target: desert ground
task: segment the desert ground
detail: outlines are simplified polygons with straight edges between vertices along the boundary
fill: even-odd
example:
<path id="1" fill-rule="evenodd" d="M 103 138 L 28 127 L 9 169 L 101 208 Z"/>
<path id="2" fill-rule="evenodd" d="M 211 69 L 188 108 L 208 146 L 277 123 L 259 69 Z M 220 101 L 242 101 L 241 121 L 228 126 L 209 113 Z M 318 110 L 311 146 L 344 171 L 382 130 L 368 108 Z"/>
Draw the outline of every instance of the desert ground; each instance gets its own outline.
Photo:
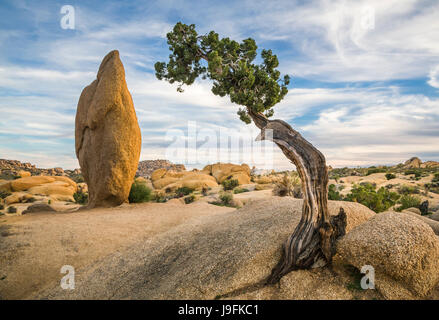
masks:
<path id="1" fill-rule="evenodd" d="M 201 201 L 186 205 L 177 199 L 164 203 L 131 204 L 109 209 L 98 209 L 59 213 L 31 213 L 21 216 L 4 217 L 0 220 L 1 238 L 1 274 L 0 289 L 2 299 L 110 299 L 323 299 L 383 299 L 382 294 L 375 290 L 361 290 L 356 283 L 358 275 L 349 270 L 326 268 L 295 271 L 284 277 L 278 286 L 265 287 L 260 284 L 268 274 L 279 255 L 281 244 L 300 218 L 301 200 L 294 198 L 270 196 L 260 200 L 256 190 L 256 197 L 240 209 L 212 205 Z M 75 266 L 76 278 L 76 287 L 73 291 L 60 289 L 60 268 L 64 265 Z M 368 209 L 358 204 L 330 201 L 330 210 L 335 214 L 343 203 L 346 210 L 371 214 Z M 439 299 L 439 287 L 435 287 L 424 299 Z M 353 227 L 361 222 L 352 220 Z"/>
<path id="2" fill-rule="evenodd" d="M 360 185 L 367 183 L 398 193 L 401 186 L 414 186 L 420 201 L 428 200 L 430 212 L 422 217 L 416 207 L 396 213 L 398 203 L 379 213 L 355 201 L 328 201 L 330 215 L 337 215 L 342 207 L 347 215 L 346 235 L 340 240 L 333 264 L 320 268 L 292 271 L 273 286 L 263 285 L 281 255 L 282 246 L 301 218 L 303 201 L 300 197 L 300 182 L 293 173 L 278 172 L 254 173 L 246 165 L 220 164 L 210 165 L 201 170 L 186 171 L 184 167 L 169 166 L 162 168 L 164 162 L 158 162 L 144 172 L 139 172 L 135 182 L 152 190 L 151 199 L 143 203 L 126 203 L 116 207 L 88 209 L 81 196 L 87 195 L 87 186 L 78 177 L 80 171 L 50 174 L 29 168 L 30 174 L 20 173 L 24 178 L 16 177 L 20 171 L 7 172 L 16 178 L 1 181 L 4 209 L 0 219 L 0 299 L 439 299 L 437 263 L 439 255 L 439 223 L 433 219 L 437 214 L 439 195 L 422 187 L 434 181 L 434 173 L 425 172 L 420 177 L 395 171 L 395 176 L 388 180 L 385 173 L 353 173 L 332 177 L 329 181 L 344 197 Z M 374 264 L 383 264 L 382 275 L 377 281 L 377 290 L 361 290 L 359 268 L 368 256 L 361 253 L 372 249 Z M 75 290 L 61 289 L 61 268 L 64 264 L 75 268 Z M 10 207 L 16 207 L 16 212 L 8 212 Z M 355 252 L 357 246 L 362 250 Z"/>

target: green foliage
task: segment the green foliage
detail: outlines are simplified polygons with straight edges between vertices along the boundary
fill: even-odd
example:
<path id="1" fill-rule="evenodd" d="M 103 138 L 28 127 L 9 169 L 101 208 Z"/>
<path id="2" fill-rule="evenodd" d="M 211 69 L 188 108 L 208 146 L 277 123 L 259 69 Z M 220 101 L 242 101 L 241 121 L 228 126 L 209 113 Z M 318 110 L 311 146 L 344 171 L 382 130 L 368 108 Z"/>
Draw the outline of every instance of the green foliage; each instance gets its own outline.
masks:
<path id="1" fill-rule="evenodd" d="M 346 284 L 346 288 L 351 291 L 362 291 L 361 284 L 361 280 L 363 276 L 363 274 L 355 267 L 351 265 L 344 265 L 345 269 L 347 273 L 350 277 L 351 281 Z"/>
<path id="2" fill-rule="evenodd" d="M 48 202 L 49 206 L 50 205 L 52 201 L 49 199 Z"/>
<path id="3" fill-rule="evenodd" d="M 405 170 L 404 175 L 409 175 L 414 174 L 415 176 L 415 178 L 417 178 L 421 177 L 422 174 L 420 170 L 412 169 L 406 171 Z"/>
<path id="4" fill-rule="evenodd" d="M 3 199 L 4 199 L 10 195 L 11 195 L 11 193 L 6 191 L 0 191 L 0 198 Z"/>
<path id="5" fill-rule="evenodd" d="M 396 175 L 392 173 L 387 173 L 385 176 L 387 180 L 395 179 L 396 177 Z"/>
<path id="6" fill-rule="evenodd" d="M 148 202 L 151 198 L 151 189 L 148 187 L 143 183 L 138 181 L 134 181 L 131 187 L 128 199 L 130 203 L 139 203 Z"/>
<path id="7" fill-rule="evenodd" d="M 221 192 L 219 196 L 220 199 L 223 204 L 227 206 L 230 205 L 233 200 L 233 194 L 230 192 Z"/>
<path id="8" fill-rule="evenodd" d="M 408 195 L 404 195 L 399 199 L 398 204 L 400 204 L 401 205 L 396 208 L 397 211 L 402 211 L 402 210 L 414 207 L 417 208 L 419 207 L 421 203 L 421 199 L 417 196 Z"/>
<path id="9" fill-rule="evenodd" d="M 180 197 L 186 196 L 190 194 L 194 191 L 194 189 L 186 187 L 180 187 L 175 191 L 177 199 L 178 198 L 182 198 Z"/>
<path id="10" fill-rule="evenodd" d="M 222 184 L 224 190 L 232 190 L 239 185 L 239 183 L 237 179 L 227 179 L 223 181 Z"/>
<path id="11" fill-rule="evenodd" d="M 248 111 L 265 113 L 268 118 L 273 115 L 273 106 L 282 100 L 288 91 L 287 86 L 290 80 L 287 74 L 281 80 L 280 73 L 277 69 L 279 63 L 277 57 L 269 50 L 261 50 L 262 64 L 252 63 L 257 55 L 257 46 L 255 40 L 248 38 L 239 43 L 228 38 L 220 38 L 216 32 L 212 31 L 204 35 L 198 35 L 193 24 L 189 25 L 178 22 L 174 27 L 172 31 L 167 34 L 167 42 L 171 52 L 168 63 L 159 61 L 155 65 L 156 77 L 160 80 L 165 80 L 171 83 L 178 82 L 177 91 L 182 92 L 182 85 L 192 85 L 196 78 L 209 79 L 213 81 L 212 93 L 222 97 L 229 95 L 231 102 L 246 107 L 239 109 L 238 114 L 241 120 L 247 124 L 251 122 Z"/>
<path id="12" fill-rule="evenodd" d="M 369 168 L 366 175 L 370 175 L 376 173 L 381 173 L 386 172 L 386 169 L 384 168 L 376 168 L 373 167 Z"/>
<path id="13" fill-rule="evenodd" d="M 187 196 L 184 198 L 185 204 L 187 204 L 191 203 L 195 201 L 195 195 L 191 195 Z"/>
<path id="14" fill-rule="evenodd" d="M 9 206 L 7 211 L 9 212 L 7 213 L 16 213 L 17 211 L 16 207 L 12 206 Z"/>
<path id="15" fill-rule="evenodd" d="M 439 183 L 439 173 L 435 173 L 433 178 L 432 181 L 434 183 Z"/>
<path id="16" fill-rule="evenodd" d="M 328 190 L 328 200 L 343 200 L 343 198 L 342 196 L 337 189 L 336 185 L 332 184 L 330 184 Z"/>
<path id="17" fill-rule="evenodd" d="M 3 210 L 4 209 L 4 205 L 2 204 L 0 204 L 0 210 Z"/>
<path id="18" fill-rule="evenodd" d="M 79 191 L 75 193 L 74 192 L 73 197 L 74 199 L 77 204 L 79 204 L 84 205 L 88 203 L 88 193 L 85 193 L 81 191 Z"/>
<path id="19" fill-rule="evenodd" d="M 363 183 L 359 185 L 354 185 L 350 193 L 346 196 L 345 201 L 351 201 L 360 203 L 366 206 L 372 210 L 378 213 L 386 210 L 393 206 L 400 197 L 397 193 L 390 191 L 382 186 L 377 192 L 376 189 L 376 185 L 369 183 Z"/>
<path id="20" fill-rule="evenodd" d="M 419 186 L 415 186 L 403 185 L 398 188 L 398 193 L 402 195 L 417 194 L 421 193 L 420 192 L 420 190 Z"/>
<path id="21" fill-rule="evenodd" d="M 233 192 L 235 194 L 243 193 L 248 192 L 249 192 L 249 190 L 245 188 L 235 188 Z"/>
<path id="22" fill-rule="evenodd" d="M 71 180 L 72 179 L 75 183 L 81 183 L 85 182 L 85 181 L 82 175 L 80 174 L 73 174 L 69 176 Z"/>

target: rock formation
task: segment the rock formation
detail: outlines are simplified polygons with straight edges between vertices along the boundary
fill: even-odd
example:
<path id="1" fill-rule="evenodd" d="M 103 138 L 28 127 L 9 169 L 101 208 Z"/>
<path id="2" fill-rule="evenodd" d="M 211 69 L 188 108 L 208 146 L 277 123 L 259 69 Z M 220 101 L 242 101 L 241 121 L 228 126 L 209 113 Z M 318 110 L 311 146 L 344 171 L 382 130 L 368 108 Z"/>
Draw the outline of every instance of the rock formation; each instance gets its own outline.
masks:
<path id="1" fill-rule="evenodd" d="M 145 161 L 140 161 L 138 165 L 137 175 L 146 178 L 150 178 L 152 173 L 156 170 L 161 169 L 171 170 L 176 171 L 185 171 L 186 169 L 184 165 L 182 164 L 174 164 L 172 163 L 168 160 L 143 160 Z"/>
<path id="2" fill-rule="evenodd" d="M 273 198 L 255 201 L 236 211 L 214 214 L 194 219 L 154 238 L 134 244 L 125 252 L 118 251 L 102 260 L 94 267 L 77 279 L 77 289 L 69 292 L 60 288 L 59 284 L 50 290 L 48 295 L 40 295 L 37 299 L 105 299 L 109 297 L 117 299 L 213 299 L 228 294 L 233 299 L 247 288 L 255 286 L 266 279 L 279 259 L 284 239 L 300 221 L 303 201 L 289 197 L 271 197 Z M 361 204 L 338 201 L 329 201 L 328 208 L 331 215 L 338 214 L 340 206 L 344 208 L 347 215 L 347 232 L 375 216 L 374 212 Z M 309 287 L 308 293 L 313 293 L 317 289 L 315 280 Z M 332 290 L 322 285 L 327 295 Z M 295 285 L 300 286 L 302 281 L 296 280 Z M 303 294 L 295 288 L 294 293 Z M 327 276 L 322 283 L 327 284 Z M 306 270 L 307 275 L 313 273 Z"/>
<path id="3" fill-rule="evenodd" d="M 25 210 L 21 213 L 24 214 L 41 212 L 57 212 L 51 206 L 47 204 L 39 203 L 40 204 L 35 204 L 31 205 Z"/>
<path id="4" fill-rule="evenodd" d="M 212 165 L 208 165 L 203 168 L 202 173 L 212 175 L 216 179 L 218 183 L 222 183 L 224 180 L 231 179 L 236 179 L 240 185 L 243 184 L 250 184 L 250 169 L 247 164 L 237 165 L 229 163 L 217 163 Z"/>
<path id="5" fill-rule="evenodd" d="M 119 57 L 119 52 L 115 50 L 107 54 L 100 65 L 96 79 L 82 91 L 77 108 L 75 128 L 75 140 L 76 154 L 79 161 L 84 178 L 88 185 L 89 195 L 89 208 L 100 206 L 108 207 L 119 205 L 127 201 L 131 185 L 137 169 L 141 148 L 141 135 L 131 96 L 127 87 L 124 68 Z"/>
<path id="6" fill-rule="evenodd" d="M 215 187 L 218 185 L 215 178 L 209 175 L 196 171 L 181 171 L 179 172 L 171 170 L 162 169 L 158 169 L 152 173 L 151 177 L 152 183 L 155 189 L 161 189 L 165 190 L 174 191 L 179 188 L 184 187 L 199 190 L 203 188 Z"/>
<path id="7" fill-rule="evenodd" d="M 0 159 L 0 173 L 4 178 L 9 179 L 13 179 L 17 177 L 25 177 L 38 175 L 49 176 L 69 176 L 81 174 L 79 169 L 71 170 L 63 170 L 61 167 L 44 169 L 42 168 L 38 168 L 30 163 L 23 163 L 17 160 Z"/>
<path id="8" fill-rule="evenodd" d="M 404 167 L 407 168 L 420 168 L 422 163 L 422 161 L 417 157 L 412 157 L 404 163 Z"/>
<path id="9" fill-rule="evenodd" d="M 375 286 L 387 299 L 405 299 L 425 295 L 439 282 L 439 240 L 430 227 L 418 218 L 405 213 L 385 212 L 376 215 L 371 219 L 354 229 L 337 242 L 337 254 L 334 258 L 334 265 L 338 266 L 347 264 L 352 265 L 360 270 L 364 265 L 370 265 L 374 267 L 376 276 Z"/>
<path id="10" fill-rule="evenodd" d="M 0 191 L 12 193 L 4 199 L 5 204 L 9 205 L 10 204 L 24 202 L 34 196 L 39 195 L 48 196 L 51 200 L 68 201 L 74 202 L 73 195 L 77 190 L 77 186 L 76 183 L 67 177 L 59 176 L 33 176 L 29 177 L 21 178 L 15 180 L 3 182 L 0 183 Z"/>
<path id="11" fill-rule="evenodd" d="M 417 157 L 413 157 L 411 158 L 405 162 L 404 161 L 403 167 L 406 168 L 435 168 L 439 167 L 439 162 L 435 161 L 429 161 L 423 162 Z"/>

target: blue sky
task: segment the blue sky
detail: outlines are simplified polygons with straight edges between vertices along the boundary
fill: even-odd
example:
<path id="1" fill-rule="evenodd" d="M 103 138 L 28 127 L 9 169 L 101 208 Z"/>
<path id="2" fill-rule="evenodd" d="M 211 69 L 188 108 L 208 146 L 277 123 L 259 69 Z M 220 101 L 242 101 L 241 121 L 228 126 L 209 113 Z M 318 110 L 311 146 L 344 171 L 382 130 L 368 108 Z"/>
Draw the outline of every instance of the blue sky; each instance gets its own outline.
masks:
<path id="1" fill-rule="evenodd" d="M 82 89 L 94 80 L 101 60 L 111 50 L 118 49 L 125 68 L 128 87 L 132 95 L 142 133 L 143 145 L 141 159 L 166 158 L 169 130 L 187 128 L 187 121 L 196 121 L 197 128 L 241 130 L 245 126 L 236 115 L 237 107 L 227 99 L 214 96 L 207 81 L 198 81 L 182 94 L 176 92 L 176 87 L 154 78 L 153 66 L 156 61 L 165 61 L 169 53 L 165 36 L 176 22 L 195 23 L 200 34 L 213 30 L 224 36 L 239 40 L 250 37 L 255 39 L 259 48 L 270 48 L 279 58 L 281 72 L 292 76 L 290 91 L 284 100 L 275 107 L 275 118 L 286 120 L 326 155 L 328 164 L 338 167 L 397 163 L 416 155 L 423 160 L 439 160 L 439 3 L 435 1 L 269 1 L 115 1 L 4 1 L 0 2 L 0 158 L 13 159 L 31 162 L 40 167 L 78 168 L 74 150 L 74 121 L 77 103 Z M 65 30 L 60 27 L 62 5 L 72 5 L 75 9 L 75 30 Z M 275 150 L 274 167 L 280 169 L 292 167 L 279 150 Z"/>

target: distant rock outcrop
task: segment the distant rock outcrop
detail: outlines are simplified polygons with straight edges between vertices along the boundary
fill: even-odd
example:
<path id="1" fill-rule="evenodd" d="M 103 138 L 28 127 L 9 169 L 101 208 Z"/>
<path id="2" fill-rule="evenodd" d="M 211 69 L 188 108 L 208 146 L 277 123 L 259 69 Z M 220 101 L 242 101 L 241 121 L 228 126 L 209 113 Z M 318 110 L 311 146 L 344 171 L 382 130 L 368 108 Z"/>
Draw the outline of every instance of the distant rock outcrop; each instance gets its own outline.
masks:
<path id="1" fill-rule="evenodd" d="M 79 161 L 84 178 L 88 185 L 89 195 L 89 208 L 100 206 L 108 207 L 119 205 L 127 201 L 130 189 L 137 169 L 141 148 L 141 135 L 131 95 L 127 87 L 124 68 L 119 56 L 119 52 L 115 50 L 107 54 L 101 63 L 96 79 L 82 91 L 78 104 L 75 127 L 75 138 L 76 154 Z"/>
<path id="2" fill-rule="evenodd" d="M 21 177 L 36 176 L 40 175 L 47 176 L 71 176 L 78 175 L 81 173 L 79 169 L 71 170 L 64 170 L 60 167 L 44 169 L 45 168 L 38 168 L 34 165 L 30 163 L 23 163 L 17 160 L 0 159 L 0 173 L 3 177 L 7 179 L 11 179 L 17 177 L 17 176 Z"/>
<path id="3" fill-rule="evenodd" d="M 168 160 L 164 160 L 158 159 L 160 160 L 148 160 L 140 161 L 138 165 L 138 169 L 136 175 L 146 178 L 150 178 L 152 173 L 156 170 L 159 169 L 163 169 L 175 171 L 179 172 L 180 171 L 185 171 L 186 169 L 184 165 L 182 164 L 174 164 Z"/>
<path id="4" fill-rule="evenodd" d="M 439 162 L 435 161 L 427 161 L 421 164 L 421 168 L 438 168 L 439 166 Z"/>
<path id="5" fill-rule="evenodd" d="M 412 157 L 404 163 L 404 167 L 409 168 L 420 168 L 422 163 L 422 161 L 417 157 Z"/>
<path id="6" fill-rule="evenodd" d="M 406 168 L 435 168 L 439 167 L 439 162 L 435 161 L 429 161 L 423 162 L 417 157 L 413 157 L 411 158 L 405 162 L 404 161 L 403 167 Z"/>

